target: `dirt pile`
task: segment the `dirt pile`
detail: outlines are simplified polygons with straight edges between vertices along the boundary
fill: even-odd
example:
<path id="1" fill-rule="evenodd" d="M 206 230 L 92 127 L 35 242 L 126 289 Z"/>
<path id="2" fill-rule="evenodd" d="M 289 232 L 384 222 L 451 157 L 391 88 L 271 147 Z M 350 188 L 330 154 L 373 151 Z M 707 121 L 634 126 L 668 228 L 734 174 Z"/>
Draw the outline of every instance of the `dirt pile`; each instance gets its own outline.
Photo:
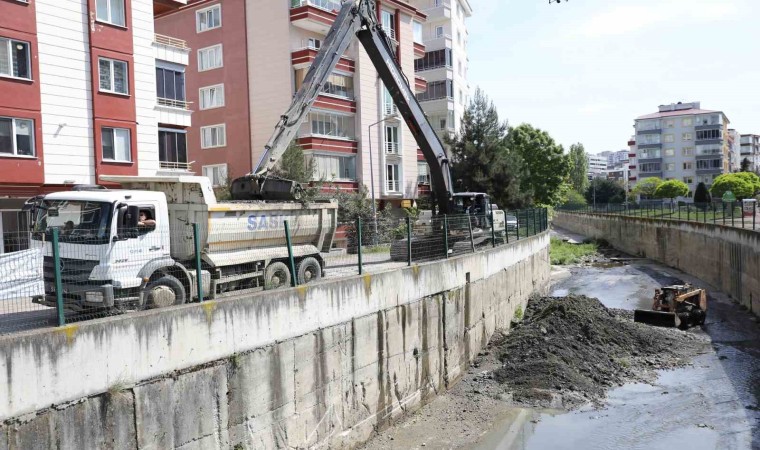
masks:
<path id="1" fill-rule="evenodd" d="M 599 300 L 582 296 L 571 296 L 559 298 L 535 298 L 530 301 L 523 321 L 515 325 L 509 335 L 496 335 L 490 345 L 490 353 L 501 362 L 491 377 L 512 392 L 514 401 L 535 406 L 573 408 L 589 401 L 596 403 L 604 398 L 607 389 L 631 381 L 646 381 L 652 377 L 654 369 L 672 368 L 685 363 L 688 357 L 697 353 L 704 347 L 704 341 L 692 333 L 669 329 L 656 328 L 633 322 L 630 312 L 609 310 Z"/>

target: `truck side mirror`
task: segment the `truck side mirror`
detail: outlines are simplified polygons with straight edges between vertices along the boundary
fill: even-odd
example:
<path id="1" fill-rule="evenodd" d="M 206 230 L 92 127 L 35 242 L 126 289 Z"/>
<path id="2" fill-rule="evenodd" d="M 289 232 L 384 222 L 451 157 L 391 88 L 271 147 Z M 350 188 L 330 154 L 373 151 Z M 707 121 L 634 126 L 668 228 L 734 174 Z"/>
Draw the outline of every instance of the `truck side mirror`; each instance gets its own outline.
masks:
<path id="1" fill-rule="evenodd" d="M 139 207 L 135 205 L 127 206 L 127 210 L 125 218 L 124 223 L 125 228 L 132 230 L 136 229 L 138 227 L 139 219 Z"/>

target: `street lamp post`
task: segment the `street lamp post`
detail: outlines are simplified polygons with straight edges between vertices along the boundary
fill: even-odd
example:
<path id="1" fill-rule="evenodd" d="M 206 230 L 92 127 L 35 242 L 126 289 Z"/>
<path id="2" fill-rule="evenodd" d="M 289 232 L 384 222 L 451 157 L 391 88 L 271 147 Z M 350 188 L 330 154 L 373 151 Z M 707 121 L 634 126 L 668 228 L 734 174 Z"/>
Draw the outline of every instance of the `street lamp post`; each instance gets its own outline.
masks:
<path id="1" fill-rule="evenodd" d="M 368 126 L 368 134 L 370 165 L 370 169 L 372 209 L 374 227 L 373 240 L 376 245 L 378 232 L 377 227 L 377 217 L 375 193 L 374 178 L 374 170 L 372 144 L 371 131 L 372 127 L 389 120 L 396 119 L 399 117 L 395 114 L 387 116 L 380 120 Z"/>

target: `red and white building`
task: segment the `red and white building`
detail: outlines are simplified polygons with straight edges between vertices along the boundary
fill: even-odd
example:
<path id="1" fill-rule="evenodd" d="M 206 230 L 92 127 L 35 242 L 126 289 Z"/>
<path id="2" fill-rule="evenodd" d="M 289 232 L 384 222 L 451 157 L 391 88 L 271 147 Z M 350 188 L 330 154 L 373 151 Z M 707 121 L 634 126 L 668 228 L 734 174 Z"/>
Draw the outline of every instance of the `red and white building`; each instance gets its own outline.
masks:
<path id="1" fill-rule="evenodd" d="M 341 2 L 336 0 L 268 0 L 265 8 L 253 0 L 195 0 L 186 6 L 156 19 L 156 32 L 181 38 L 192 48 L 187 73 L 188 100 L 194 105 L 193 124 L 187 135 L 187 152 L 194 172 L 209 176 L 215 184 L 249 173 L 258 161 L 282 113 L 286 110 L 337 15 Z M 420 187 L 417 181 L 427 182 L 424 164 L 418 166 L 418 148 L 410 131 L 399 117 L 367 54 L 357 41 L 350 46 L 299 133 L 298 141 L 316 167 L 316 177 L 343 189 L 356 190 L 361 183 L 374 190 L 376 198 L 397 207 L 404 201 L 417 198 Z M 425 90 L 425 80 L 414 75 L 414 60 L 425 55 L 425 47 L 414 40 L 414 32 L 427 17 L 403 0 L 383 0 L 378 2 L 378 16 L 397 46 L 399 62 L 418 93 Z"/>
<path id="2" fill-rule="evenodd" d="M 96 184 L 101 175 L 153 175 L 160 169 L 159 152 L 159 118 L 173 127 L 189 126 L 189 110 L 183 105 L 159 106 L 157 99 L 157 54 L 162 53 L 180 72 L 183 63 L 177 42 L 165 39 L 163 43 L 154 36 L 154 14 L 165 13 L 184 5 L 186 0 L 4 0 L 0 4 L 0 233 L 24 229 L 23 215 L 18 213 L 20 204 L 30 196 L 68 188 L 76 184 Z"/>

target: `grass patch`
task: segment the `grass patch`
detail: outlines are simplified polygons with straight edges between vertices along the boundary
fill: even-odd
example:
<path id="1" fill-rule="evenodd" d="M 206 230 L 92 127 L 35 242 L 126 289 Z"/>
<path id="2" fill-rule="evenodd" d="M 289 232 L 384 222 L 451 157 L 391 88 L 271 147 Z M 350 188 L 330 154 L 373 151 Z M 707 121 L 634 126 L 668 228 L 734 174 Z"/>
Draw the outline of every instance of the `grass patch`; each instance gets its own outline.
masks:
<path id="1" fill-rule="evenodd" d="M 389 245 L 379 245 L 377 246 L 363 246 L 362 249 L 363 254 L 371 254 L 388 253 L 390 250 L 391 246 Z"/>
<path id="2" fill-rule="evenodd" d="M 551 264 L 556 265 L 567 265 L 579 262 L 583 257 L 591 255 L 597 252 L 598 246 L 596 243 L 572 244 L 557 238 L 551 238 L 550 253 Z"/>

